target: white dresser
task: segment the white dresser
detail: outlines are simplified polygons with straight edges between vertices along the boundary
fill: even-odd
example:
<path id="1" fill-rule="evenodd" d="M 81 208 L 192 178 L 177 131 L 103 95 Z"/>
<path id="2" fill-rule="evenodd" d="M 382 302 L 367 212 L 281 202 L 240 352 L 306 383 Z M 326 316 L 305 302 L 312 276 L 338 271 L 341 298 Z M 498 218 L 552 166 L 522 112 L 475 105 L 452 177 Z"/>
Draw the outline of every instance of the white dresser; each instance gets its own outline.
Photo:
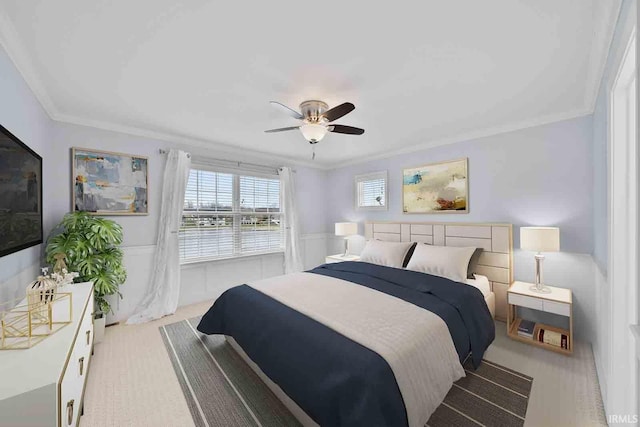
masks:
<path id="1" fill-rule="evenodd" d="M 28 350 L 0 350 L 0 426 L 22 427 L 29 426 L 44 426 L 60 427 L 77 426 L 82 408 L 82 401 L 93 344 L 93 283 L 79 283 L 60 288 L 60 292 L 72 292 L 72 322 L 51 336 Z"/>

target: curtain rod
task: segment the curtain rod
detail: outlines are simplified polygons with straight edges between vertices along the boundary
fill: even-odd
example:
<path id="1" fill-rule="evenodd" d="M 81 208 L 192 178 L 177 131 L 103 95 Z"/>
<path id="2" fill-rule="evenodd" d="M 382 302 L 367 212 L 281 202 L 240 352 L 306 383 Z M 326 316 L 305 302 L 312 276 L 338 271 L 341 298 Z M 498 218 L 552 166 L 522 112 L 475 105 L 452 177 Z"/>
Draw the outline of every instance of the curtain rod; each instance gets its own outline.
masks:
<path id="1" fill-rule="evenodd" d="M 162 154 L 167 154 L 168 152 L 168 151 L 163 149 L 159 149 L 159 153 Z M 187 153 L 187 157 L 190 158 L 191 158 L 191 154 L 189 153 Z"/>
<path id="2" fill-rule="evenodd" d="M 205 158 L 200 158 L 206 161 L 222 162 L 226 162 L 231 166 L 235 166 L 239 168 L 243 165 L 264 169 L 273 169 L 277 173 L 282 167 L 275 167 L 252 163 L 246 162 L 236 161 L 225 159 L 220 159 L 209 157 Z M 159 149 L 159 154 L 167 154 L 168 150 L 163 149 Z M 291 170 L 294 173 L 298 172 L 294 169 Z M 189 154 L 190 158 L 192 156 Z"/>

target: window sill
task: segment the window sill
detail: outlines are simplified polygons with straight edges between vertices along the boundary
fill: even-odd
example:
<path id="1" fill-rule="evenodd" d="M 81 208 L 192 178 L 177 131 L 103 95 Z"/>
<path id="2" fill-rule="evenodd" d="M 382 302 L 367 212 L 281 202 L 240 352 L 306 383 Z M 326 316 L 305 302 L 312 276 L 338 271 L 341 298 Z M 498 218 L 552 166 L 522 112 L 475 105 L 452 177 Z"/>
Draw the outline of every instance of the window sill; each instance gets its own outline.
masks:
<path id="1" fill-rule="evenodd" d="M 385 206 L 358 206 L 357 205 L 356 210 L 361 211 L 387 211 L 389 207 Z"/>
<path id="2" fill-rule="evenodd" d="M 238 255 L 230 256 L 226 257 L 204 258 L 193 260 L 181 261 L 180 266 L 187 268 L 194 268 L 201 264 L 208 263 L 213 263 L 230 262 L 237 261 L 269 255 L 284 254 L 284 250 L 276 250 L 274 251 L 269 251 Z"/>

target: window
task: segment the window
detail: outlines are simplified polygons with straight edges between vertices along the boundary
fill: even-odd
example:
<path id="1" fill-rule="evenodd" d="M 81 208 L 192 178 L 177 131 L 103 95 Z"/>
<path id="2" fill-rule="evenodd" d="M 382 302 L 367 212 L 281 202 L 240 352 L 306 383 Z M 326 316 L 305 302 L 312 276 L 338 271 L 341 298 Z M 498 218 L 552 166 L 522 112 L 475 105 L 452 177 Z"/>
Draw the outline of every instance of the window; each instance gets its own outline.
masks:
<path id="1" fill-rule="evenodd" d="M 280 179 L 191 169 L 186 191 L 181 225 L 179 235 L 180 258 L 182 263 L 214 259 L 235 257 L 244 255 L 279 251 L 283 250 L 283 230 L 281 226 L 282 215 L 280 207 Z"/>
<path id="2" fill-rule="evenodd" d="M 387 201 L 388 197 L 387 184 L 387 172 L 383 171 L 364 175 L 359 175 L 355 177 L 355 190 L 356 208 L 362 210 L 387 210 Z"/>

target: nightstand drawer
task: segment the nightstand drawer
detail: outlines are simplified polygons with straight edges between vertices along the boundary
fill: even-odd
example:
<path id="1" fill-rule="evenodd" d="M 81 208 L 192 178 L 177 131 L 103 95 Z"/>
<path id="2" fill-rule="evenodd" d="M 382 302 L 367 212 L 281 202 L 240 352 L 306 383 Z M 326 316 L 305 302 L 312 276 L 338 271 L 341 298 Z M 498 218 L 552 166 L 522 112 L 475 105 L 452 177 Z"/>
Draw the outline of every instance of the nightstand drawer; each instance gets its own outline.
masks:
<path id="1" fill-rule="evenodd" d="M 508 303 L 514 305 L 531 308 L 538 310 L 543 310 L 543 301 L 540 299 L 517 294 L 509 292 L 508 295 Z"/>
<path id="2" fill-rule="evenodd" d="M 557 314 L 565 316 L 570 316 L 570 308 L 569 304 L 551 301 L 545 300 L 543 303 L 543 311 Z"/>

